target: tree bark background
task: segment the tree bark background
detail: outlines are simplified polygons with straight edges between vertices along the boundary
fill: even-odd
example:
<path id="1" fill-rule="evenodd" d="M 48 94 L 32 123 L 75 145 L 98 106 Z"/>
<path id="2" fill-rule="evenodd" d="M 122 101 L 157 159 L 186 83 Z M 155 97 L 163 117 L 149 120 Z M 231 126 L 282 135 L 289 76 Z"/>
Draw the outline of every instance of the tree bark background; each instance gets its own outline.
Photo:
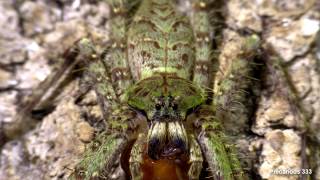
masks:
<path id="1" fill-rule="evenodd" d="M 242 29 L 259 34 L 263 41 L 262 66 L 258 81 L 259 85 L 258 96 L 255 100 L 256 107 L 250 120 L 250 131 L 245 135 L 247 140 L 242 146 L 253 154 L 251 171 L 257 179 L 304 179 L 298 175 L 278 175 L 272 172 L 277 169 L 286 169 L 299 170 L 303 168 L 312 168 L 312 174 L 311 179 L 320 179 L 320 98 L 320 2 L 316 0 L 246 0 L 231 0 L 226 2 L 222 9 L 226 25 L 233 29 Z M 0 127 L 3 123 L 13 121 L 13 117 L 18 111 L 17 107 L 32 90 L 62 61 L 61 54 L 80 38 L 86 36 L 89 32 L 99 39 L 103 37 L 108 41 L 108 31 L 109 7 L 106 3 L 96 0 L 58 0 L 54 1 L 46 0 L 1 0 L 0 6 Z M 76 102 L 75 96 L 82 81 L 77 77 L 63 89 L 59 96 L 52 101 L 55 107 L 53 111 L 42 119 L 36 127 L 19 139 L 7 142 L 1 150 L 0 157 L 0 180 L 11 179 L 66 179 L 81 156 L 86 144 L 92 140 L 94 129 L 101 120 L 101 113 L 97 104 L 94 92 L 89 92 L 80 102 Z M 113 175 L 114 180 L 121 177 L 122 173 L 119 169 L 115 168 Z M 186 1 L 180 0 L 181 9 L 187 9 L 190 4 Z"/>

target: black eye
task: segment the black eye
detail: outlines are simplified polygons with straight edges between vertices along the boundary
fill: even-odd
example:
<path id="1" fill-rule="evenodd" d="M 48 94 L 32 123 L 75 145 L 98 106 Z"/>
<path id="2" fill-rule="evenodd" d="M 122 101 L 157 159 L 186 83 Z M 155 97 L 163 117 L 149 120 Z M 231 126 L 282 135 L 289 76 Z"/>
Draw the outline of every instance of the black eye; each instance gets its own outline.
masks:
<path id="1" fill-rule="evenodd" d="M 178 105 L 174 103 L 172 106 L 173 111 L 174 110 L 177 110 L 178 109 Z"/>
<path id="2" fill-rule="evenodd" d="M 160 110 L 161 109 L 161 105 L 160 104 L 156 104 L 155 106 L 156 110 Z"/>

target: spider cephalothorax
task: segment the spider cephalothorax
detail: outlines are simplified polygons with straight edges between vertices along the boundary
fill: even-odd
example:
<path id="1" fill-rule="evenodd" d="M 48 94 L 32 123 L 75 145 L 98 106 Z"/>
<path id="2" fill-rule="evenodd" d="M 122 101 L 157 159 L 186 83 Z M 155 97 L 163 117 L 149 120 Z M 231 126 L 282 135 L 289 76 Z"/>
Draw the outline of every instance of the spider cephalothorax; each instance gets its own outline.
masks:
<path id="1" fill-rule="evenodd" d="M 148 155 L 153 159 L 158 159 L 161 157 L 168 157 L 177 156 L 181 154 L 188 154 L 189 150 L 186 122 L 187 111 L 197 106 L 203 102 L 204 98 L 204 94 L 201 89 L 186 80 L 173 75 L 170 76 L 157 76 L 147 79 L 146 79 L 134 86 L 128 94 L 129 98 L 129 105 L 144 112 L 147 116 L 149 129 L 148 130 L 147 142 L 148 146 Z M 183 86 L 183 90 L 179 89 Z"/>

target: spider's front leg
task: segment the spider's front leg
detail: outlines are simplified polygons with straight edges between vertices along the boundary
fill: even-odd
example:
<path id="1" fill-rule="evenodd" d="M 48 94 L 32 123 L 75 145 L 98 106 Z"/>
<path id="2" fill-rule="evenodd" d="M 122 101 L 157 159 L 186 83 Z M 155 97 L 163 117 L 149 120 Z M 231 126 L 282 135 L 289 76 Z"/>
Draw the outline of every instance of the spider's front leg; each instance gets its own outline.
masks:
<path id="1" fill-rule="evenodd" d="M 193 122 L 195 130 L 198 134 L 197 139 L 200 145 L 203 152 L 205 158 L 209 165 L 210 173 L 214 179 L 226 179 L 224 180 L 246 179 L 242 171 L 240 163 L 238 159 L 237 154 L 235 148 L 229 143 L 227 138 L 224 132 L 224 130 L 220 121 L 215 118 L 214 112 L 210 106 L 203 105 L 195 112 L 194 117 L 195 121 Z"/>
<path id="2" fill-rule="evenodd" d="M 83 158 L 77 166 L 74 176 L 81 179 L 100 178 L 110 178 L 111 171 L 114 166 L 114 162 L 116 162 L 118 158 L 125 150 L 128 146 L 129 142 L 131 142 L 137 138 L 138 128 L 142 127 L 144 120 L 140 115 L 126 106 L 123 106 L 112 112 L 111 116 L 107 120 L 109 125 L 108 130 L 98 135 L 95 140 L 91 143 L 85 153 Z"/>
<path id="3" fill-rule="evenodd" d="M 141 166 L 143 162 L 143 149 L 145 142 L 146 136 L 143 134 L 139 134 L 137 139 L 135 143 L 132 148 L 130 155 L 129 164 L 131 176 L 133 180 L 141 180 L 143 177 L 143 173 L 141 170 Z"/>
<path id="4" fill-rule="evenodd" d="M 231 124 L 231 122 L 236 122 L 243 113 L 243 106 L 237 105 L 246 99 L 244 92 L 243 92 L 250 83 L 250 66 L 259 48 L 259 38 L 255 35 L 250 35 L 235 42 L 238 51 L 233 51 L 237 56 L 233 57 L 230 59 L 221 59 L 225 61 L 229 61 L 230 67 L 225 71 L 223 77 L 216 77 L 216 79 L 219 83 L 216 82 L 215 91 L 213 98 L 213 104 L 210 106 L 202 106 L 195 112 L 196 116 L 195 126 L 199 133 L 198 138 L 201 148 L 212 172 L 214 179 L 248 179 L 243 172 L 237 153 L 236 148 L 227 141 L 229 141 L 226 135 L 225 126 L 229 130 L 231 126 L 238 129 L 242 127 L 236 123 Z M 221 62 L 222 64 L 226 64 L 226 62 Z"/>
<path id="5" fill-rule="evenodd" d="M 106 131 L 97 136 L 95 141 L 90 144 L 84 155 L 84 157 L 76 167 L 76 177 L 80 176 L 81 179 L 87 179 L 101 177 L 110 179 L 111 170 L 114 166 L 117 159 L 125 150 L 128 145 L 137 138 L 138 127 L 142 127 L 141 122 L 143 122 L 142 118 L 128 107 L 125 101 L 125 92 L 132 83 L 131 74 L 127 60 L 126 28 L 127 22 L 126 17 L 130 6 L 127 1 L 122 1 L 108 0 L 112 8 L 112 16 L 110 20 L 110 36 L 111 46 L 105 49 L 101 56 L 88 62 L 88 73 L 90 81 L 94 86 L 98 99 L 106 124 Z M 90 48 L 90 45 L 85 46 Z"/>
<path id="6" fill-rule="evenodd" d="M 189 137 L 190 141 L 190 152 L 189 159 L 190 167 L 188 171 L 188 176 L 190 180 L 198 180 L 203 167 L 202 164 L 203 164 L 203 160 L 201 148 L 198 143 L 196 137 L 193 135 L 192 135 Z"/>

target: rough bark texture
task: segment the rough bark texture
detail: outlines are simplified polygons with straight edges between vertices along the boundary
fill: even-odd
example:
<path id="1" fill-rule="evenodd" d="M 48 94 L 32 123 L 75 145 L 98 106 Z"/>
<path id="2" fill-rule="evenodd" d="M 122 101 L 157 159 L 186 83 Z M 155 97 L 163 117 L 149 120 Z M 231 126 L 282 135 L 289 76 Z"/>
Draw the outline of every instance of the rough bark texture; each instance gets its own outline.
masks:
<path id="1" fill-rule="evenodd" d="M 257 85 L 252 91 L 256 94 L 250 107 L 252 112 L 246 124 L 249 128 L 243 135 L 243 141 L 239 141 L 239 146 L 250 154 L 250 162 L 249 167 L 255 179 L 298 179 L 308 177 L 299 175 L 278 175 L 272 172 L 278 169 L 298 170 L 312 168 L 311 179 L 320 179 L 320 97 L 320 37 L 319 33 L 320 21 L 320 4 L 315 0 L 277 0 L 273 1 L 265 0 L 230 0 L 223 5 L 224 27 L 258 33 L 263 41 L 263 48 L 255 76 Z M 60 0 L 56 1 L 44 0 L 10 0 L 0 2 L 0 127 L 3 123 L 12 121 L 18 106 L 31 91 L 62 61 L 61 54 L 77 40 L 89 32 L 99 38 L 104 37 L 108 40 L 108 29 L 109 7 L 103 2 L 91 0 Z M 101 113 L 97 105 L 95 94 L 90 91 L 80 102 L 76 101 L 76 95 L 79 90 L 80 79 L 77 75 L 75 79 L 65 86 L 59 95 L 52 102 L 55 108 L 39 122 L 36 128 L 19 138 L 8 142 L 2 147 L 0 155 L 0 180 L 11 179 L 65 179 L 72 173 L 74 166 L 78 161 L 87 143 L 93 138 L 93 134 L 101 119 Z M 116 168 L 113 173 L 115 180 L 123 174 Z M 188 9 L 188 3 L 181 0 L 181 9 Z"/>

